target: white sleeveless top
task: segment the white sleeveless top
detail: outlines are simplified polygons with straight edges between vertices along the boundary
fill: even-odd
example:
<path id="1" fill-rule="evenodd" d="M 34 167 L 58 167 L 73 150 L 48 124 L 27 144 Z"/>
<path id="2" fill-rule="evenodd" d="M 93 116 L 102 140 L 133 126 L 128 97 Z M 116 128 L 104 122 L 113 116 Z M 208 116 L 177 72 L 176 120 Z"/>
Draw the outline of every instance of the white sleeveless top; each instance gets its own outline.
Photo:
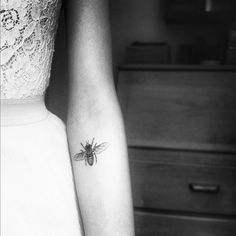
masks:
<path id="1" fill-rule="evenodd" d="M 54 43 L 58 17 L 60 8 L 60 0 L 0 0 L 0 4 L 1 24 L 0 28 L 1 36 L 0 40 L 1 42 L 0 50 L 1 56 L 0 60 L 1 82 L 1 99 L 20 99 L 31 98 L 44 95 L 44 93 L 48 85 L 50 75 L 51 65 L 54 48 Z"/>

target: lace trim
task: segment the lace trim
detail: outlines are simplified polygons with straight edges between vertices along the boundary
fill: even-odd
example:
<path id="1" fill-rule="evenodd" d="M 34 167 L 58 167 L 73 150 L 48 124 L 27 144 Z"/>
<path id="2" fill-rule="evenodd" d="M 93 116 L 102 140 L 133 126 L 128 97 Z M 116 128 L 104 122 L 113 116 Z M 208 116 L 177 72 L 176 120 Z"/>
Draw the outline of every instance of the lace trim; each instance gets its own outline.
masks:
<path id="1" fill-rule="evenodd" d="M 1 73 L 1 97 L 7 99 L 12 98 L 16 99 L 23 98 L 28 98 L 44 94 L 45 90 L 48 85 L 50 74 L 51 65 L 54 48 L 54 43 L 57 24 L 57 20 L 60 7 L 59 0 L 1 0 L 1 8 L 0 12 L 1 18 L 1 45 L 0 49 L 1 57 L 0 67 Z"/>

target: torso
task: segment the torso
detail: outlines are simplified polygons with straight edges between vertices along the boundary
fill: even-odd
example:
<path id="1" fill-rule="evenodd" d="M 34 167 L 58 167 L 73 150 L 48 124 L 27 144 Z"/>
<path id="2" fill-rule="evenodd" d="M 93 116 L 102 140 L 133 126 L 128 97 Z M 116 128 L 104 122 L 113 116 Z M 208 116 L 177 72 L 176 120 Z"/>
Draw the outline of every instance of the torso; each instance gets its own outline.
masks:
<path id="1" fill-rule="evenodd" d="M 54 48 L 54 43 L 58 17 L 60 9 L 60 0 L 1 0 L 1 29 L 1 45 L 0 49 L 1 55 L 0 67 L 1 73 L 1 99 L 21 99 L 32 98 L 43 95 L 48 85 L 50 75 L 51 65 Z"/>

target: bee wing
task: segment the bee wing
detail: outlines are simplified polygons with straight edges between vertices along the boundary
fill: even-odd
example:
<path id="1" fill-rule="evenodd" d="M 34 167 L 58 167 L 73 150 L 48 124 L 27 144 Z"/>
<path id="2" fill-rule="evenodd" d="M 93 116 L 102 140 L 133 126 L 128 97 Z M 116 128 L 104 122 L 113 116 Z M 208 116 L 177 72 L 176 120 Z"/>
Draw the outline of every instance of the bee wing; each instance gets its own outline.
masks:
<path id="1" fill-rule="evenodd" d="M 109 144 L 110 143 L 105 142 L 103 143 L 99 144 L 101 145 L 96 145 L 94 149 L 94 151 L 97 155 L 98 154 L 102 152 L 108 148 Z"/>
<path id="2" fill-rule="evenodd" d="M 85 152 L 79 152 L 81 153 L 77 153 L 74 157 L 75 162 L 76 161 L 80 161 L 84 160 L 85 154 Z"/>

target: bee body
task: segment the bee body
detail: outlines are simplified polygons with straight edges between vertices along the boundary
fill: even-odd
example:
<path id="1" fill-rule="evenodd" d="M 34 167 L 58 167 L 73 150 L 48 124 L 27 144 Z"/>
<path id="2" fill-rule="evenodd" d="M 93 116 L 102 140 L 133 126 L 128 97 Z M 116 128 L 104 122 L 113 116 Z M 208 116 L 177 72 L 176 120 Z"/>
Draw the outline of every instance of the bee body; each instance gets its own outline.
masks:
<path id="1" fill-rule="evenodd" d="M 94 139 L 93 138 L 91 145 L 87 140 L 85 147 L 81 142 L 81 146 L 82 146 L 84 150 L 81 150 L 81 152 L 76 154 L 74 157 L 74 160 L 79 161 L 85 160 L 85 165 L 89 164 L 89 166 L 94 166 L 92 165 L 96 162 L 97 164 L 97 155 L 95 154 L 98 154 L 105 150 L 109 145 L 108 143 L 102 143 L 99 145 L 95 144 L 96 145 L 92 145 L 94 144 Z"/>
<path id="2" fill-rule="evenodd" d="M 91 166 L 95 163 L 94 162 L 95 157 L 94 159 L 95 154 L 93 152 L 91 153 L 86 155 L 86 159 L 87 163 Z"/>

